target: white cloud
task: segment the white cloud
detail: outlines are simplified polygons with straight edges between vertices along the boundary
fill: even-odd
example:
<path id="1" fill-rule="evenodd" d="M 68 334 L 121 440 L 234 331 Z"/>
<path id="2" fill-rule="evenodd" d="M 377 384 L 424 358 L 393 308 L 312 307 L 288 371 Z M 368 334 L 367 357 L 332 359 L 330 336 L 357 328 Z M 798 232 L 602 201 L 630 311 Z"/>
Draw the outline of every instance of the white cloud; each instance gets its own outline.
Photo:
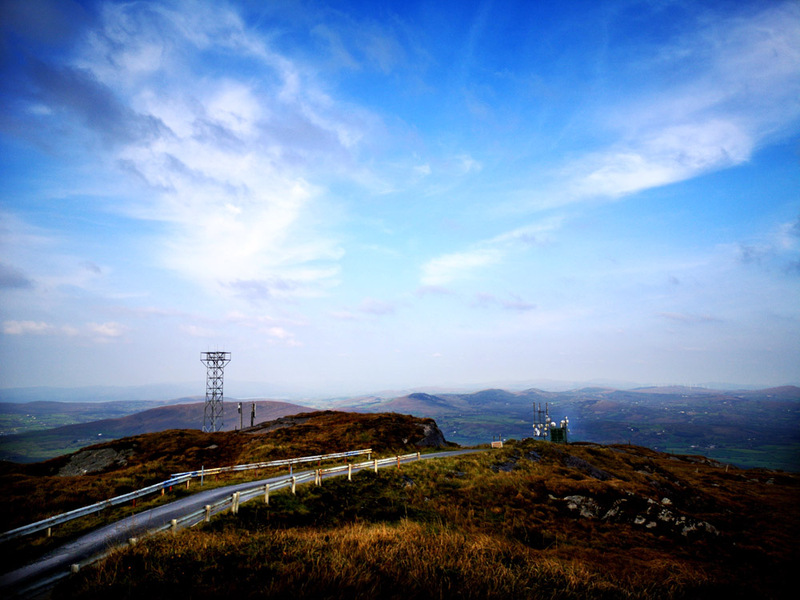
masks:
<path id="1" fill-rule="evenodd" d="M 740 263 L 758 265 L 768 270 L 778 268 L 794 275 L 800 272 L 800 217 L 792 221 L 779 224 L 770 230 L 757 237 L 728 246 L 728 250 Z"/>
<path id="2" fill-rule="evenodd" d="M 427 262 L 422 268 L 421 283 L 425 286 L 440 286 L 448 284 L 455 280 L 469 276 L 474 270 L 496 264 L 501 261 L 503 254 L 498 248 L 478 248 L 473 250 L 442 255 Z"/>
<path id="3" fill-rule="evenodd" d="M 534 304 L 526 301 L 518 296 L 514 295 L 507 299 L 503 298 L 499 298 L 493 294 L 483 292 L 475 295 L 474 306 L 484 308 L 498 306 L 506 310 L 523 312 L 533 310 L 538 307 Z"/>
<path id="4" fill-rule="evenodd" d="M 2 331 L 6 335 L 49 335 L 73 337 L 79 336 L 86 337 L 99 341 L 105 341 L 123 336 L 128 330 L 127 326 L 115 322 L 99 323 L 88 323 L 81 327 L 70 325 L 56 325 L 42 321 L 22 320 L 23 321 L 9 320 L 4 322 Z"/>
<path id="5" fill-rule="evenodd" d="M 291 333 L 281 327 L 271 327 L 266 330 L 266 333 L 278 339 L 284 340 L 289 339 L 293 337 Z"/>
<path id="6" fill-rule="evenodd" d="M 184 324 L 179 327 L 182 332 L 192 337 L 205 338 L 214 338 L 218 336 L 218 332 L 208 328 L 190 324 Z"/>
<path id="7" fill-rule="evenodd" d="M 391 314 L 396 311 L 396 307 L 394 304 L 372 298 L 366 298 L 359 307 L 359 312 L 377 316 L 381 316 Z"/>
<path id="8" fill-rule="evenodd" d="M 16 321 L 12 320 L 3 322 L 3 333 L 7 335 L 18 335 L 35 334 L 37 335 L 53 333 L 57 331 L 57 328 L 45 322 L 37 321 Z"/>
<path id="9" fill-rule="evenodd" d="M 658 313 L 658 316 L 672 321 L 689 325 L 718 322 L 722 320 L 718 318 L 710 315 L 703 315 L 682 313 L 670 312 Z"/>
<path id="10" fill-rule="evenodd" d="M 226 316 L 223 320 L 224 323 L 236 325 L 249 329 L 260 335 L 266 336 L 271 343 L 278 342 L 282 343 L 288 346 L 300 346 L 303 344 L 296 339 L 296 334 L 287 327 L 295 327 L 304 323 L 298 321 L 292 321 L 289 319 L 279 319 L 266 315 L 259 315 L 255 316 L 235 311 Z M 247 336 L 253 335 L 248 331 Z M 225 327 L 229 330 L 229 325 Z"/>
<path id="11" fill-rule="evenodd" d="M 334 319 L 345 321 L 364 321 L 394 314 L 397 309 L 396 304 L 389 302 L 372 298 L 365 298 L 356 308 L 332 311 L 328 313 Z"/>
<path id="12" fill-rule="evenodd" d="M 465 251 L 450 253 L 431 259 L 422 266 L 421 284 L 427 288 L 437 288 L 448 284 L 456 280 L 470 277 L 475 271 L 501 263 L 509 252 L 522 249 L 529 246 L 547 243 L 551 238 L 552 233 L 561 227 L 564 221 L 564 216 L 555 216 L 500 234 L 494 237 L 477 243 Z"/>
<path id="13" fill-rule="evenodd" d="M 301 347 L 303 344 L 295 338 L 295 334 L 281 327 L 271 327 L 260 331 L 261 332 L 276 341 L 291 347 Z"/>
<path id="14" fill-rule="evenodd" d="M 128 172 L 136 174 L 153 189 L 148 200 L 120 207 L 130 216 L 167 223 L 170 228 L 160 247 L 156 247 L 161 264 L 216 292 L 232 293 L 231 282 L 280 280 L 293 283 L 279 294 L 283 296 L 317 295 L 337 283 L 338 261 L 343 254 L 320 207 L 326 191 L 308 180 L 311 170 L 347 172 L 356 179 L 364 176 L 360 169 L 351 169 L 353 158 L 369 130 L 381 124 L 369 111 L 335 102 L 316 82 L 314 72 L 272 50 L 265 38 L 246 28 L 237 14 L 219 5 L 193 3 L 189 11 L 154 5 L 105 5 L 100 29 L 93 34 L 74 62 L 99 83 L 84 86 L 97 96 L 108 98 L 108 136 L 115 138 L 115 157 Z M 245 69 L 232 68 L 221 73 L 210 67 L 232 49 Z M 134 116 L 148 126 L 148 137 L 131 135 L 130 128 L 110 124 Z"/>
<path id="15" fill-rule="evenodd" d="M 350 311 L 342 310 L 338 311 L 332 311 L 328 314 L 335 319 L 345 321 L 356 321 L 362 318 Z"/>
<path id="16" fill-rule="evenodd" d="M 105 323 L 89 323 L 87 326 L 88 331 L 99 339 L 117 338 L 122 336 L 127 332 L 128 328 L 120 323 L 112 322 L 107 322 Z"/>
<path id="17" fill-rule="evenodd" d="M 482 170 L 483 166 L 480 162 L 475 159 L 468 154 L 462 154 L 456 157 L 460 164 L 462 174 L 467 174 L 473 172 L 478 172 Z"/>
<path id="18" fill-rule="evenodd" d="M 416 174 L 422 176 L 427 176 L 431 174 L 431 169 L 430 165 L 426 163 L 422 165 L 416 166 L 413 169 Z"/>
<path id="19" fill-rule="evenodd" d="M 669 127 L 650 133 L 648 137 L 635 144 L 626 144 L 584 158 L 577 164 L 566 168 L 563 179 L 571 182 L 567 197 L 580 199 L 601 196 L 614 198 L 687 179 L 709 170 L 737 165 L 747 160 L 752 152 L 754 140 L 732 122 L 714 120 L 704 123 Z"/>
<path id="20" fill-rule="evenodd" d="M 673 47 L 646 54 L 651 58 L 639 65 L 637 73 L 640 78 L 654 71 L 671 69 L 682 74 L 654 90 L 640 92 L 638 82 L 619 104 L 598 106 L 592 115 L 593 125 L 598 131 L 605 129 L 619 138 L 606 146 L 572 161 L 552 173 L 553 180 L 545 186 L 540 185 L 527 207 L 544 208 L 597 199 L 616 199 L 648 189 L 682 181 L 711 171 L 732 167 L 746 162 L 760 145 L 775 137 L 785 137 L 795 130 L 800 108 L 800 5 L 794 2 L 767 4 L 754 15 L 750 10 L 746 17 L 730 17 L 686 34 Z"/>

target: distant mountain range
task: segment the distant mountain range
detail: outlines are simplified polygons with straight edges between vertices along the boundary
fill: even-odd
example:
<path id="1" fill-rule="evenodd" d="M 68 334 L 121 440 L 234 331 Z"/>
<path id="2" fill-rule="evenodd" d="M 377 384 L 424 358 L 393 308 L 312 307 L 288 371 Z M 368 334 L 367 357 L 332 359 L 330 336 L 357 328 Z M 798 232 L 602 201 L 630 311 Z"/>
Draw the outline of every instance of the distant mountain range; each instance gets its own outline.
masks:
<path id="1" fill-rule="evenodd" d="M 0 436 L 0 460 L 19 462 L 37 461 L 74 451 L 90 444 L 147 433 L 176 429 L 203 429 L 204 402 L 195 402 L 160 406 L 122 416 L 66 425 L 38 431 Z M 85 414 L 96 414 L 99 407 L 109 411 L 118 410 L 115 403 L 105 403 L 101 406 L 95 403 L 34 402 L 25 404 L 0 403 L 0 415 L 9 410 L 25 411 L 29 418 L 37 415 L 41 418 L 76 414 L 82 411 L 92 411 Z M 271 421 L 284 416 L 310 411 L 315 409 L 297 404 L 267 400 L 243 400 L 242 424 L 246 427 L 250 425 L 251 404 L 256 404 L 256 423 Z M 239 428 L 240 421 L 235 400 L 224 401 L 225 410 L 223 431 L 230 431 Z"/>
<path id="2" fill-rule="evenodd" d="M 105 385 L 72 387 L 41 386 L 0 388 L 0 403 L 22 403 L 42 401 L 73 402 L 128 402 L 149 401 L 175 403 L 171 399 L 189 397 L 203 391 L 203 382 L 192 382 L 123 386 Z M 592 387 L 619 390 L 646 389 L 678 389 L 674 386 L 662 388 L 646 387 L 639 383 L 602 379 L 581 382 L 539 379 L 535 380 L 508 382 L 486 382 L 482 384 L 430 386 L 398 389 L 369 390 L 369 397 L 394 398 L 417 392 L 433 394 L 458 394 L 469 393 L 477 389 L 503 389 L 513 391 L 522 391 L 532 389 L 543 389 L 560 392 Z M 354 385 L 349 391 L 334 389 L 306 389 L 296 386 L 284 386 L 269 382 L 258 382 L 233 380 L 225 383 L 225 396 L 241 398 L 271 398 L 285 401 L 314 402 L 325 402 L 335 398 L 342 400 L 365 395 L 367 391 L 358 391 Z M 718 391 L 759 390 L 759 386 L 724 383 L 704 383 L 679 389 Z"/>
<path id="3" fill-rule="evenodd" d="M 493 436 L 521 439 L 532 436 L 533 402 L 549 407 L 550 416 L 557 421 L 566 416 L 570 418 L 570 440 L 603 443 L 631 443 L 673 453 L 698 454 L 744 466 L 760 466 L 800 471 L 800 388 L 792 386 L 755 390 L 724 391 L 693 387 L 670 386 L 621 390 L 599 387 L 590 387 L 560 392 L 531 389 L 515 392 L 495 388 L 467 394 L 433 394 L 417 392 L 394 398 L 365 397 L 337 402 L 336 409 L 369 412 L 394 411 L 435 418 L 448 440 L 469 445 L 490 442 Z"/>
<path id="4" fill-rule="evenodd" d="M 648 387 L 626 390 L 595 386 L 563 391 L 489 389 L 468 393 L 434 393 L 417 391 L 394 397 L 372 395 L 317 402 L 312 406 L 263 399 L 244 401 L 242 424 L 249 425 L 250 403 L 257 402 L 257 423 L 320 408 L 370 413 L 393 412 L 435 419 L 448 440 L 464 445 L 487 443 L 497 436 L 519 439 L 532 437 L 533 403 L 546 405 L 554 421 L 570 417 L 570 440 L 603 443 L 630 443 L 672 453 L 697 454 L 746 467 L 761 467 L 800 471 L 800 387 L 788 386 L 758 390 L 723 391 L 696 387 Z M 0 436 L 0 459 L 30 462 L 77 450 L 98 441 L 169 429 L 201 429 L 204 407 L 201 397 L 186 397 L 165 402 L 60 403 L 56 402 L 0 403 L 0 430 L 10 432 L 24 428 L 27 433 Z M 239 426 L 236 399 L 226 398 L 225 430 Z"/>

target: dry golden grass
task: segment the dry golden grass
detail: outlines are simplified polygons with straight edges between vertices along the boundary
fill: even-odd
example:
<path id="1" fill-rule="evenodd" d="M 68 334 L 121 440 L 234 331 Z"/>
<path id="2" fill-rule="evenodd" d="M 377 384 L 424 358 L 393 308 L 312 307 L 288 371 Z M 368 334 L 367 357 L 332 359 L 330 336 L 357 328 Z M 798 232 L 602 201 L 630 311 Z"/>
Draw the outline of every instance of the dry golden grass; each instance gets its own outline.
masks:
<path id="1" fill-rule="evenodd" d="M 256 500 L 242 506 L 239 516 L 225 515 L 193 530 L 150 540 L 123 551 L 67 580 L 53 595 L 57 598 L 278 598 L 772 598 L 794 598 L 787 588 L 800 557 L 800 475 L 730 468 L 696 457 L 675 457 L 636 447 L 575 444 L 564 446 L 526 441 L 487 453 L 410 464 L 378 473 L 362 472 L 350 482 L 340 479 L 273 495 L 269 507 Z M 103 498 L 201 464 L 213 466 L 371 446 L 375 451 L 405 450 L 418 425 L 410 416 L 321 413 L 303 424 L 258 436 L 180 432 L 160 440 L 161 433 L 120 441 L 137 446 L 128 466 L 97 475 L 70 478 L 11 471 L 4 476 L 14 484 L 6 499 L 32 491 L 40 506 L 27 508 L 31 513 L 96 494 Z M 708 522 L 720 533 L 696 532 L 683 537 L 678 527 L 635 525 L 632 517 L 655 503 L 691 520 Z M 625 520 L 582 515 L 568 507 L 567 496 L 584 496 L 606 509 L 622 499 L 632 512 Z"/>
<path id="2" fill-rule="evenodd" d="M 265 531 L 250 533 L 233 529 L 222 532 L 190 531 L 174 538 L 166 536 L 150 544 L 111 557 L 102 566 L 71 582 L 59 592 L 69 598 L 130 598 L 146 596 L 165 597 L 175 592 L 190 598 L 244 597 L 249 598 L 524 598 L 652 598 L 655 591 L 634 577 L 619 580 L 602 568 L 583 561 L 532 550 L 524 545 L 488 534 L 470 534 L 402 519 L 399 523 L 354 523 L 323 531 L 313 528 Z M 659 580 L 657 598 L 680 597 L 680 590 L 701 588 L 709 582 L 702 572 L 687 570 L 685 566 L 662 561 L 642 564 L 649 572 L 646 581 Z"/>
<path id="3" fill-rule="evenodd" d="M 250 434 L 238 432 L 206 433 L 195 430 L 176 430 L 142 435 L 91 446 L 132 452 L 126 465 L 95 474 L 61 477 L 56 474 L 70 459 L 66 456 L 35 464 L 0 463 L 0 486 L 4 492 L 0 497 L 0 532 L 167 480 L 171 473 L 199 469 L 249 463 L 367 448 L 372 448 L 377 453 L 417 451 L 413 441 L 419 439 L 419 424 L 433 421 L 404 415 L 390 414 L 362 414 L 325 411 L 298 416 L 309 418 L 305 423 L 264 434 Z M 230 482 L 266 474 L 262 471 L 233 475 L 222 475 L 219 479 Z"/>
<path id="4" fill-rule="evenodd" d="M 491 453 L 416 463 L 378 473 L 362 472 L 352 482 L 337 480 L 298 489 L 297 495 L 276 494 L 268 507 L 257 501 L 243 505 L 239 516 L 225 515 L 198 529 L 158 539 L 121 552 L 65 584 L 55 597 L 104 598 L 164 597 L 178 594 L 193 598 L 241 597 L 352 598 L 789 598 L 788 583 L 798 556 L 800 478 L 794 475 L 730 469 L 692 459 L 679 459 L 634 447 L 605 448 L 586 445 L 561 447 L 526 441 Z M 672 509 L 690 518 L 707 518 L 721 533 L 684 536 L 678 531 L 583 517 L 568 509 L 562 497 L 575 493 L 606 503 L 623 496 L 643 508 L 669 495 Z M 612 476 L 602 481 L 589 474 L 594 466 Z"/>

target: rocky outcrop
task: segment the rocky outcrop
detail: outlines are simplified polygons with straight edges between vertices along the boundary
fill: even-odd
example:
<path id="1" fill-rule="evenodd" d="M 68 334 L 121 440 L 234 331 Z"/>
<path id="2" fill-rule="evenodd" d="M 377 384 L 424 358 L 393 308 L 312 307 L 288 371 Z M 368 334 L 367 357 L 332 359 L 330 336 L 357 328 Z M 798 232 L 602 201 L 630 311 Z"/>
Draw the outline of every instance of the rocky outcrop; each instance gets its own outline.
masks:
<path id="1" fill-rule="evenodd" d="M 421 439 L 417 440 L 412 440 L 413 444 L 419 447 L 431 447 L 438 448 L 445 447 L 448 445 L 442 432 L 433 420 L 429 420 L 429 422 L 419 423 L 419 430 L 421 434 Z"/>
<path id="2" fill-rule="evenodd" d="M 125 450 L 116 450 L 112 448 L 101 448 L 99 449 L 88 449 L 77 452 L 71 456 L 69 462 L 60 469 L 57 474 L 60 476 L 74 476 L 81 475 L 103 471 L 111 467 L 126 466 L 128 459 L 133 453 L 133 450 L 129 449 Z"/>
<path id="3" fill-rule="evenodd" d="M 617 523 L 622 523 L 670 534 L 686 537 L 696 537 L 702 535 L 718 535 L 719 531 L 710 523 L 682 514 L 666 496 L 660 501 L 643 498 L 630 493 L 626 497 L 604 502 L 590 496 L 572 495 L 563 498 L 567 509 L 583 518 L 596 519 Z"/>
<path id="4" fill-rule="evenodd" d="M 295 426 L 308 422 L 311 417 L 307 416 L 297 417 L 299 416 L 286 416 L 267 422 L 256 425 L 242 430 L 244 433 L 259 434 L 269 433 L 276 430 Z"/>
<path id="5" fill-rule="evenodd" d="M 568 467 L 577 469 L 587 475 L 601 481 L 606 481 L 612 479 L 612 475 L 605 471 L 596 467 L 587 461 L 579 457 L 569 455 L 564 460 L 564 465 Z"/>

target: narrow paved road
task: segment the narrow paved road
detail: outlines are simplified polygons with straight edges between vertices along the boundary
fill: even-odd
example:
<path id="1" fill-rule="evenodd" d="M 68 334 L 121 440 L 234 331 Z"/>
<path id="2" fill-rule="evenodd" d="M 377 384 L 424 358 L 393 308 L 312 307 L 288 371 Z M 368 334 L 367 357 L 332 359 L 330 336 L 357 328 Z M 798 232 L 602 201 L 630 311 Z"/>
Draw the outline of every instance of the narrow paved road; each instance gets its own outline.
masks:
<path id="1" fill-rule="evenodd" d="M 54 582 L 69 572 L 70 566 L 106 552 L 111 548 L 123 545 L 132 537 L 140 537 L 181 517 L 230 496 L 235 492 L 254 488 L 260 485 L 277 483 L 286 480 L 287 473 L 275 477 L 203 491 L 159 507 L 147 510 L 96 530 L 65 544 L 44 556 L 35 562 L 0 576 L 0 591 L 5 598 L 12 595 L 29 596 L 34 589 L 38 591 L 47 587 L 48 582 Z M 456 456 L 484 451 L 472 449 L 442 452 L 420 455 L 423 460 Z M 296 477 L 315 472 L 307 470 L 293 473 Z M 342 474 L 329 474 L 322 478 L 336 477 Z M 394 464 L 379 465 L 379 468 L 392 467 Z M 353 469 L 354 473 L 364 469 Z"/>

